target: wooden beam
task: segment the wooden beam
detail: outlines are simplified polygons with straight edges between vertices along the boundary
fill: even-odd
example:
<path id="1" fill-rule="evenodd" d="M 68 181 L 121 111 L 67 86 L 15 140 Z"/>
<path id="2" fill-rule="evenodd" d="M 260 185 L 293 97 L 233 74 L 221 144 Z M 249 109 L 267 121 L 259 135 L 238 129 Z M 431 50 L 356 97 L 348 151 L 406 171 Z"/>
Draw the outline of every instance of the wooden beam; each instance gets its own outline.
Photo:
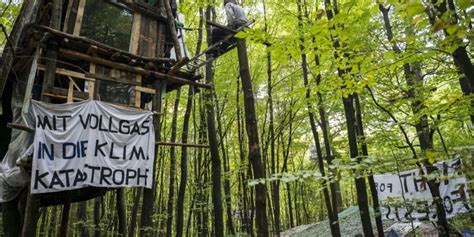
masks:
<path id="1" fill-rule="evenodd" d="M 53 98 L 62 99 L 67 100 L 67 95 L 60 94 L 54 93 L 45 92 L 44 94 L 43 92 L 43 96 L 45 96 Z M 73 101 L 82 101 L 87 99 L 81 98 L 73 97 Z"/>
<path id="2" fill-rule="evenodd" d="M 147 61 L 161 63 L 165 63 L 174 62 L 174 59 L 166 58 L 162 58 L 146 57 L 137 55 L 129 52 L 114 48 L 105 44 L 77 35 L 73 35 L 57 30 L 51 28 L 46 26 L 38 25 L 34 25 L 38 29 L 43 30 L 59 37 L 76 41 L 79 41 L 89 45 L 98 47 L 99 48 L 104 49 L 111 52 L 117 52 L 125 56 L 142 61 Z"/>
<path id="3" fill-rule="evenodd" d="M 95 86 L 96 84 L 95 79 L 94 81 L 90 81 L 87 83 L 88 89 L 89 99 L 91 99 L 91 100 L 95 98 L 96 87 Z M 96 71 L 96 65 L 94 63 L 90 63 L 89 70 L 90 73 L 95 73 Z"/>
<path id="4" fill-rule="evenodd" d="M 146 93 L 151 94 L 155 94 L 155 89 L 144 87 L 139 86 L 135 86 L 135 90 L 137 91 Z"/>
<path id="5" fill-rule="evenodd" d="M 137 12 L 135 12 L 133 16 L 133 21 L 131 33 L 130 45 L 130 49 L 129 51 L 133 54 L 139 55 L 138 54 L 139 43 L 140 37 L 141 19 L 142 19 L 141 14 Z"/>
<path id="6" fill-rule="evenodd" d="M 94 81 L 96 80 L 90 77 L 87 77 L 87 74 L 73 71 L 61 68 L 56 68 L 56 74 L 73 77 L 76 78 L 85 80 L 90 81 Z M 45 66 L 43 65 L 38 65 L 38 69 L 42 71 L 46 70 L 45 69 Z"/>
<path id="7" fill-rule="evenodd" d="M 73 2 L 75 1 L 69 1 L 68 4 L 65 18 L 63 26 L 63 30 L 61 31 L 68 32 L 68 26 L 70 18 L 71 12 L 72 12 Z"/>
<path id="8" fill-rule="evenodd" d="M 60 53 L 65 56 L 79 59 L 111 67 L 116 69 L 135 73 L 147 76 L 151 74 L 155 76 L 157 79 L 171 82 L 184 85 L 192 85 L 198 87 L 210 89 L 212 87 L 208 85 L 199 83 L 189 80 L 173 76 L 168 75 L 155 71 L 148 70 L 138 67 L 130 66 L 126 64 L 114 62 L 104 59 L 97 57 L 90 56 L 86 54 L 66 49 L 60 49 Z"/>
<path id="9" fill-rule="evenodd" d="M 209 148 L 209 145 L 199 144 L 192 144 L 182 143 L 164 142 L 155 142 L 156 145 L 169 146 L 176 146 L 187 147 L 204 148 Z"/>
<path id="10" fill-rule="evenodd" d="M 85 5 L 86 0 L 80 0 L 76 17 L 75 27 L 74 25 L 73 35 L 79 36 L 81 28 L 82 24 L 82 20 L 84 11 Z"/>
<path id="11" fill-rule="evenodd" d="M 135 103 L 135 107 L 141 107 L 141 92 L 137 91 L 135 94 L 134 103 Z M 137 84 L 141 84 L 142 80 L 142 75 L 136 75 L 136 82 Z"/>
<path id="12" fill-rule="evenodd" d="M 210 21 L 206 21 L 206 24 L 208 24 L 217 28 L 219 28 L 235 34 L 239 32 L 234 29 L 230 28 L 224 25 L 219 24 L 215 22 Z"/>
<path id="13" fill-rule="evenodd" d="M 53 97 L 67 99 L 68 91 L 68 89 L 67 89 L 55 87 L 51 88 L 43 94 L 49 97 Z M 73 91 L 73 99 L 76 101 L 87 100 L 89 97 L 88 93 L 85 92 Z"/>
<path id="14" fill-rule="evenodd" d="M 7 123 L 7 127 L 9 128 L 25 131 L 32 133 L 36 130 L 34 129 L 24 125 L 12 123 Z"/>
<path id="15" fill-rule="evenodd" d="M 68 87 L 67 102 L 68 103 L 73 103 L 73 99 L 74 87 L 72 80 L 73 79 L 70 79 Z"/>
<path id="16" fill-rule="evenodd" d="M 177 72 L 178 72 L 181 67 L 185 65 L 189 62 L 189 58 L 187 57 L 185 57 L 183 58 L 176 63 L 167 74 L 169 75 L 173 75 Z"/>

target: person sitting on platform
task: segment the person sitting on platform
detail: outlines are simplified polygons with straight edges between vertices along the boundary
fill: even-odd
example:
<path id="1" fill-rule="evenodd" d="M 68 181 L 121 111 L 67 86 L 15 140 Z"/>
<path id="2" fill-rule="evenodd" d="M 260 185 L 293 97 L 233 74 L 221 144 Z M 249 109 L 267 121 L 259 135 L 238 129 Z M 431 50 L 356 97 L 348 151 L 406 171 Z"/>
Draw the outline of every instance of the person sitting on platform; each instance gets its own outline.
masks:
<path id="1" fill-rule="evenodd" d="M 236 0 L 224 0 L 225 9 L 227 18 L 228 26 L 229 27 L 233 29 L 237 29 L 248 24 L 250 22 L 247 17 L 244 10 L 241 6 L 237 4 Z"/>
<path id="2" fill-rule="evenodd" d="M 224 0 L 224 4 L 227 20 L 227 26 L 232 29 L 236 30 L 249 24 L 250 22 L 247 17 L 244 10 L 241 6 L 237 4 L 236 0 Z M 221 41 L 228 36 L 233 33 L 227 30 L 215 27 L 212 28 L 211 42 L 211 46 L 220 41 Z M 222 42 L 213 49 L 207 52 L 215 58 L 221 54 L 226 51 L 226 50 L 231 44 L 235 42 L 235 38 L 232 38 L 227 41 Z"/>

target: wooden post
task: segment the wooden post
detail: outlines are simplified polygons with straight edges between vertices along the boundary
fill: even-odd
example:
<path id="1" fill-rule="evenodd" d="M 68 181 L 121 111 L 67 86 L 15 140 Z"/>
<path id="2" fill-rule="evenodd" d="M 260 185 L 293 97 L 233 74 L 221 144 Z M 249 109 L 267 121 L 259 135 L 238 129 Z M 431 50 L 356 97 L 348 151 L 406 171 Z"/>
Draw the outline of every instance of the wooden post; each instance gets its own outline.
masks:
<path id="1" fill-rule="evenodd" d="M 38 214 L 39 206 L 39 200 L 38 200 L 36 195 L 32 195 L 30 192 L 30 187 L 28 184 L 26 188 L 28 190 L 27 193 L 26 207 L 25 211 L 24 218 L 22 233 L 22 237 L 26 237 L 35 236 L 36 234 L 36 227 Z"/>
<path id="2" fill-rule="evenodd" d="M 85 5 L 86 0 L 79 0 L 80 2 L 79 1 L 78 11 L 76 16 L 76 20 L 73 32 L 74 36 L 75 34 L 76 36 L 80 34 L 81 27 L 82 25 L 82 21 Z"/>
<path id="3" fill-rule="evenodd" d="M 179 61 L 181 58 L 181 48 L 178 40 L 177 35 L 176 27 L 170 4 L 168 0 L 161 0 L 165 8 L 169 26 L 171 35 L 175 48 L 176 59 Z"/>
<path id="4" fill-rule="evenodd" d="M 93 100 L 95 96 L 95 81 L 87 81 L 87 82 L 89 97 L 90 100 Z M 89 72 L 95 74 L 96 72 L 96 64 L 94 63 L 90 63 Z"/>
<path id="5" fill-rule="evenodd" d="M 54 85 L 54 81 L 56 76 L 56 70 L 59 45 L 58 41 L 55 39 L 50 39 L 47 44 L 46 57 L 45 56 L 46 64 L 46 69 L 44 75 L 42 91 L 42 101 L 48 101 L 49 99 L 43 93 L 47 93 L 50 88 Z M 53 0 L 52 13 L 50 25 L 51 29 L 59 30 L 61 25 L 62 8 L 62 4 L 63 4 L 62 0 Z"/>

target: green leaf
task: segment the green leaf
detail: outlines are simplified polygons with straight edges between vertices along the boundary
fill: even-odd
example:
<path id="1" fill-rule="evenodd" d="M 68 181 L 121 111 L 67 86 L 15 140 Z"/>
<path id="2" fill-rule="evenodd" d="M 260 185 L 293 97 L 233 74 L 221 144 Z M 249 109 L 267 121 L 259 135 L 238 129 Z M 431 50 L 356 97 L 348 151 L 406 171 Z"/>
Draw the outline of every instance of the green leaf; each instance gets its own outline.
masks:
<path id="1" fill-rule="evenodd" d="M 462 10 L 466 10 L 469 6 L 471 6 L 472 3 L 471 0 L 457 0 L 457 3 L 460 9 L 461 8 Z"/>

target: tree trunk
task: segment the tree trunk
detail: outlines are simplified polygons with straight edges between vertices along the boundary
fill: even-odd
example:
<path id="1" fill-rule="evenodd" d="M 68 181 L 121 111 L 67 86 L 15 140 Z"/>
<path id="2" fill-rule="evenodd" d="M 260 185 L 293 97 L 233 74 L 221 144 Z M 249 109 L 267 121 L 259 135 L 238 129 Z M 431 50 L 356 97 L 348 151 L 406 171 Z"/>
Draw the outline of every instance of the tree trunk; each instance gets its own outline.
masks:
<path id="1" fill-rule="evenodd" d="M 232 235 L 235 235 L 235 231 L 233 221 L 232 211 L 231 186 L 231 179 L 230 172 L 229 161 L 227 153 L 228 148 L 225 141 L 225 135 L 223 131 L 222 120 L 222 116 L 218 115 L 217 118 L 216 117 L 218 126 L 217 129 L 220 141 L 220 146 L 222 153 L 224 173 L 224 193 L 226 213 L 227 216 L 226 221 L 227 232 Z M 217 102 L 216 105 L 216 109 L 218 114 L 220 110 Z M 217 96 L 214 92 L 214 98 L 218 101 Z"/>
<path id="2" fill-rule="evenodd" d="M 382 220 L 379 203 L 378 195 L 372 171 L 368 171 L 370 172 L 368 176 L 369 186 L 372 198 L 377 230 L 379 236 L 383 234 L 384 230 Z M 367 145 L 365 141 L 365 136 L 363 128 L 361 108 L 360 107 L 360 103 L 358 95 L 356 95 L 355 98 L 356 107 L 357 133 L 359 140 L 359 144 L 361 144 L 362 155 L 367 158 L 368 156 L 368 152 Z"/>
<path id="3" fill-rule="evenodd" d="M 249 148 L 249 159 L 252 166 L 255 179 L 261 179 L 265 178 L 265 174 L 262 161 L 258 135 L 258 128 L 255 108 L 255 104 L 252 86 L 248 62 L 246 43 L 244 39 L 237 39 L 237 44 L 240 69 L 240 74 L 244 96 L 244 104 Z M 268 223 L 266 209 L 266 184 L 256 184 L 256 200 L 255 204 L 256 208 L 257 236 L 268 236 Z"/>
<path id="4" fill-rule="evenodd" d="M 426 157 L 426 153 L 433 149 L 433 140 L 431 131 L 428 122 L 427 115 L 418 115 L 423 108 L 423 104 L 418 91 L 423 85 L 423 79 L 421 75 L 421 69 L 419 64 L 415 63 L 410 64 L 406 62 L 403 66 L 404 70 L 404 75 L 409 89 L 406 96 L 411 99 L 411 103 L 412 111 L 415 116 L 419 116 L 419 118 L 416 122 L 415 127 L 422 152 L 425 157 L 423 160 L 428 174 L 430 174 L 436 171 L 436 169 Z M 439 182 L 429 179 L 427 182 L 436 207 L 438 219 L 438 224 L 441 228 L 440 232 L 441 236 L 448 236 L 449 226 L 439 190 Z M 387 38 L 391 41 L 393 40 L 393 33 L 388 14 L 389 9 L 386 8 L 379 4 L 379 9 L 382 13 L 384 21 Z M 396 42 L 392 42 L 392 48 L 395 53 L 402 53 Z M 411 34 L 411 29 L 407 29 L 408 34 Z"/>
<path id="5" fill-rule="evenodd" d="M 84 221 L 88 219 L 87 214 L 87 201 L 81 201 L 83 202 L 79 202 L 77 206 L 77 219 L 81 221 Z M 89 235 L 88 229 L 87 228 L 85 224 L 85 223 L 80 222 L 82 223 L 78 226 L 79 230 L 79 235 L 82 237 L 88 237 Z"/>
<path id="6" fill-rule="evenodd" d="M 239 174 L 239 185 L 241 190 L 240 207 L 239 211 L 242 219 L 242 231 L 249 234 L 253 234 L 253 229 L 252 220 L 248 217 L 249 212 L 248 197 L 248 193 L 247 195 L 248 188 L 246 184 L 247 177 L 246 173 L 247 169 L 247 161 L 245 158 L 246 156 L 244 148 L 244 123 L 242 120 L 242 116 L 240 100 L 240 82 L 241 81 L 237 80 L 236 94 L 237 114 L 237 129 L 239 152 L 240 161 Z"/>
<path id="7" fill-rule="evenodd" d="M 126 231 L 127 227 L 126 220 L 127 219 L 126 214 L 125 197 L 124 188 L 118 188 L 116 191 L 116 203 L 117 207 L 118 225 L 118 232 L 119 236 L 125 237 L 126 235 Z"/>
<path id="8" fill-rule="evenodd" d="M 142 213 L 141 217 L 140 230 L 140 236 L 150 235 L 150 227 L 152 227 L 153 220 L 152 219 L 152 215 L 154 208 L 154 196 L 156 188 L 155 176 L 156 166 L 156 160 L 153 163 L 153 170 L 152 174 L 153 178 L 153 184 L 151 189 L 144 189 L 143 194 Z M 161 112 L 163 95 L 166 91 L 166 82 L 164 81 L 155 80 L 154 85 L 156 92 L 153 99 L 153 111 L 157 112 L 153 115 L 153 121 L 155 133 L 155 139 L 157 142 L 161 141 L 161 134 L 160 136 L 161 129 L 160 116 Z M 155 150 L 154 159 L 158 158 L 159 146 L 155 146 Z"/>
<path id="9" fill-rule="evenodd" d="M 459 46 L 453 51 L 452 55 L 454 63 L 459 71 L 464 74 L 464 78 L 460 79 L 461 88 L 466 95 L 471 95 L 474 91 L 474 67 L 469 56 L 465 46 L 462 42 L 458 42 Z M 457 25 L 458 23 L 455 6 L 453 2 L 448 0 L 438 1 L 432 0 L 432 3 L 436 12 L 436 16 L 441 20 L 448 20 L 450 25 Z M 452 37 L 445 28 L 444 32 L 446 37 Z M 449 16 L 446 14 L 450 14 Z M 473 114 L 470 115 L 473 116 Z"/>
<path id="10" fill-rule="evenodd" d="M 342 98 L 344 109 L 346 121 L 347 130 L 349 145 L 350 154 L 350 158 L 360 163 L 359 152 L 358 150 L 355 119 L 355 114 L 353 100 L 356 93 L 352 93 Z M 357 200 L 364 234 L 366 237 L 370 237 L 374 236 L 372 228 L 367 195 L 366 186 L 366 182 L 363 174 L 356 174 L 355 182 L 356 186 L 357 194 Z M 336 15 L 338 11 L 337 6 L 337 1 L 335 0 L 333 6 L 330 0 L 325 0 L 325 8 L 328 20 L 330 21 L 334 18 L 333 11 Z M 333 37 L 333 45 L 336 50 L 340 48 L 340 44 L 337 38 Z M 338 73 L 339 77 L 343 78 L 347 71 L 338 68 Z M 335 58 L 340 58 L 337 52 L 335 52 Z M 348 57 L 345 54 L 344 57 Z"/>
<path id="11" fill-rule="evenodd" d="M 172 235 L 173 212 L 174 200 L 174 195 L 175 189 L 174 191 L 176 176 L 176 150 L 175 146 L 170 146 L 170 162 L 169 185 L 168 196 L 167 213 L 168 211 L 167 221 L 166 236 L 171 237 Z M 170 140 L 173 144 L 176 140 L 177 134 L 177 121 L 178 111 L 180 96 L 180 87 L 176 92 L 176 97 L 174 105 L 172 120 L 171 129 L 171 136 Z"/>
<path id="12" fill-rule="evenodd" d="M 101 197 L 96 197 L 94 200 L 94 230 L 95 228 L 94 235 L 96 237 L 100 237 L 100 203 Z"/>
<path id="13" fill-rule="evenodd" d="M 142 188 L 135 188 L 136 192 L 134 197 L 133 200 L 133 204 L 130 216 L 131 216 L 130 222 L 129 225 L 129 237 L 134 237 L 135 235 L 135 231 L 137 222 L 137 218 L 139 205 L 139 201 L 141 197 L 142 192 Z"/>
<path id="14" fill-rule="evenodd" d="M 221 161 L 219 156 L 216 126 L 215 123 L 215 99 L 211 90 L 207 90 L 204 94 L 204 98 L 206 113 L 209 144 L 211 161 L 212 177 L 212 197 L 214 220 L 214 236 L 224 236 L 224 228 L 221 186 Z M 212 61 L 209 55 L 206 56 L 208 62 L 206 65 L 206 83 L 209 85 L 213 85 L 213 74 Z M 207 31 L 208 39 L 207 38 L 208 46 L 212 44 L 210 36 L 212 31 L 208 27 Z M 206 18 L 209 22 L 211 18 L 211 7 L 208 7 L 206 14 Z"/>
<path id="15" fill-rule="evenodd" d="M 177 207 L 176 232 L 177 232 L 176 236 L 181 237 L 183 234 L 184 203 L 185 197 L 187 178 L 187 147 L 182 147 L 180 168 L 181 168 L 180 182 L 178 194 Z M 182 143 L 186 144 L 188 140 L 188 134 L 191 111 L 193 103 L 193 98 L 194 90 L 193 86 L 189 86 L 185 113 L 184 115 L 182 137 Z"/>
<path id="16" fill-rule="evenodd" d="M 300 30 L 300 34 L 301 66 L 303 70 L 303 79 L 306 90 L 305 96 L 308 113 L 310 124 L 311 129 L 313 137 L 313 141 L 316 147 L 317 156 L 318 160 L 318 165 L 322 178 L 321 184 L 326 205 L 331 232 L 332 236 L 340 236 L 340 231 L 336 205 L 335 198 L 335 189 L 332 194 L 334 207 L 331 204 L 331 197 L 329 191 L 325 173 L 323 157 L 322 156 L 322 151 L 319 139 L 319 134 L 317 130 L 316 122 L 312 106 L 310 103 L 311 99 L 311 90 L 309 84 L 308 77 L 308 73 L 307 56 L 305 52 L 304 43 L 305 40 L 302 33 L 303 28 L 302 15 L 302 5 L 301 0 L 298 0 L 298 25 Z M 295 201 L 297 197 L 295 194 Z M 298 209 L 297 207 L 294 208 Z"/>

